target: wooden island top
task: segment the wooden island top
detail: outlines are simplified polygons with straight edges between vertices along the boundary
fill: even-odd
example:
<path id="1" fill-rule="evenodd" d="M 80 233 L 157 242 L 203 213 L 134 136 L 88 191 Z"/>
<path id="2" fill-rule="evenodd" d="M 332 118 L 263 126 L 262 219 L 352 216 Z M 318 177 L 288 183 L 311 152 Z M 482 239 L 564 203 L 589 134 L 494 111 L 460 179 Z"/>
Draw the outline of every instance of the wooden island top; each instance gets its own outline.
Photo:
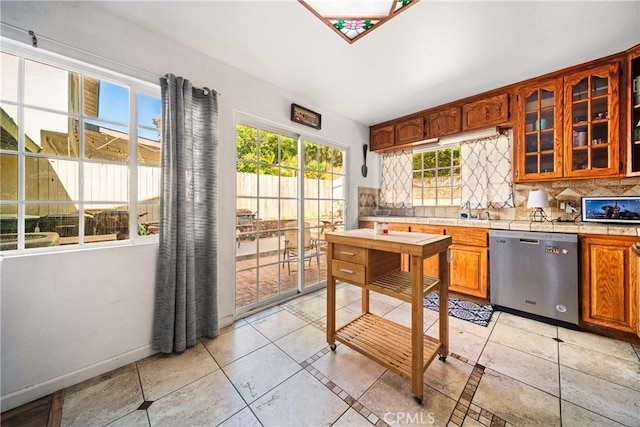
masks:
<path id="1" fill-rule="evenodd" d="M 427 257 L 440 252 L 451 244 L 451 236 L 411 232 L 391 231 L 387 234 L 377 234 L 373 229 L 360 229 L 348 230 L 337 232 L 330 232 L 326 233 L 325 238 L 327 242 L 349 244 L 354 246 L 396 253 Z"/>

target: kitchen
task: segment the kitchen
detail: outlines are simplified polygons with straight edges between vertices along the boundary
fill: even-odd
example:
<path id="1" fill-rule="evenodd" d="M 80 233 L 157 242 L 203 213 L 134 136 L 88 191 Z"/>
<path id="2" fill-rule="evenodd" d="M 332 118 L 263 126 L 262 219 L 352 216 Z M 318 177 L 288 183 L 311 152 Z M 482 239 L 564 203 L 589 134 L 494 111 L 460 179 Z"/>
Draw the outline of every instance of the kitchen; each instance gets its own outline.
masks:
<path id="1" fill-rule="evenodd" d="M 588 217 L 589 205 L 601 197 L 600 206 L 638 203 L 637 175 L 640 168 L 638 145 L 634 142 L 640 117 L 636 105 L 638 99 L 637 76 L 640 71 L 637 46 L 627 51 L 462 100 L 372 126 L 370 143 L 374 150 L 383 153 L 383 162 L 405 149 L 426 144 L 438 144 L 455 134 L 460 142 L 469 139 L 479 146 L 484 135 L 463 133 L 496 126 L 486 132 L 494 151 L 500 150 L 498 142 L 509 143 L 501 151 L 514 155 L 500 166 L 494 165 L 505 157 L 486 154 L 485 165 L 471 165 L 481 172 L 471 171 L 466 175 L 474 177 L 473 190 L 465 192 L 463 183 L 460 200 L 465 207 L 412 207 L 414 199 L 411 178 L 401 181 L 402 174 L 389 173 L 390 190 L 385 188 L 385 172 L 393 169 L 383 167 L 383 188 L 371 197 L 363 197 L 371 206 L 359 206 L 361 226 L 371 227 L 376 206 L 389 207 L 401 217 L 385 219 L 396 229 L 420 229 L 419 224 L 427 224 L 438 234 L 457 233 L 486 232 L 480 244 L 469 244 L 479 248 L 475 269 L 469 278 L 454 279 L 453 290 L 482 298 L 497 297 L 487 290 L 490 277 L 497 282 L 501 279 L 495 276 L 501 261 L 491 257 L 487 229 L 528 232 L 573 233 L 581 239 L 581 327 L 611 334 L 626 333 L 634 340 L 638 334 L 637 309 L 632 301 L 637 298 L 638 276 L 633 246 L 637 241 L 639 216 L 636 207 L 628 212 L 628 218 L 606 216 Z M 574 137 L 588 128 L 591 136 L 604 132 L 606 144 L 593 137 L 588 149 Z M 575 315 L 571 323 L 577 325 L 578 290 L 572 289 Z M 615 257 L 616 274 L 597 270 L 599 265 L 611 266 Z M 571 281 L 576 288 L 578 272 L 574 266 L 574 274 L 556 282 Z M 439 114 L 447 113 L 447 127 L 443 127 Z M 479 174 L 488 175 L 481 186 Z M 504 174 L 512 174 L 512 180 L 504 180 Z M 583 95 L 585 84 L 589 85 L 587 95 Z M 462 158 L 461 167 L 464 176 L 465 164 Z M 544 262 L 531 269 L 544 268 Z M 599 296 L 605 294 L 611 299 L 607 301 Z M 514 253 L 512 262 L 517 262 L 518 255 Z M 607 89 L 595 89 L 603 83 Z M 461 235 L 457 244 L 465 244 Z M 591 117 L 584 116 L 587 107 Z M 494 271 L 489 270 L 489 257 Z M 483 115 L 474 114 L 480 108 Z M 372 189 L 360 189 L 370 194 Z"/>
<path id="2" fill-rule="evenodd" d="M 204 85 L 209 82 L 211 72 L 198 63 L 200 52 L 193 50 L 188 55 L 181 52 L 175 42 L 160 38 L 154 33 L 137 28 L 110 14 L 96 16 L 87 5 L 78 4 L 54 7 L 35 3 L 8 7 L 3 1 L 3 22 L 8 19 L 22 27 L 28 27 L 73 46 L 79 46 L 87 51 L 95 50 L 102 55 L 118 59 L 125 64 L 133 64 L 162 74 L 170 70 L 192 76 Z M 96 343 L 89 357 L 83 357 L 78 350 L 73 364 L 63 370 L 51 369 L 30 383 L 17 379 L 3 396 L 16 397 L 10 393 L 24 391 L 28 394 L 34 385 L 46 389 L 49 381 L 54 382 L 63 379 L 61 387 L 69 386 L 76 380 L 89 378 L 152 354 L 145 347 L 148 343 L 150 314 L 152 309 L 148 303 L 140 303 L 134 315 L 129 303 L 124 308 L 115 301 L 149 301 L 153 293 L 154 248 L 127 248 L 119 254 L 108 253 L 111 263 L 136 272 L 130 277 L 100 266 L 99 271 L 109 282 L 122 283 L 108 299 L 113 301 L 114 316 L 128 320 L 113 325 L 113 330 L 105 331 L 104 340 Z M 351 151 L 349 168 L 352 172 L 349 198 L 353 207 L 347 218 L 347 227 L 356 228 L 360 219 L 370 218 L 368 213 L 359 218 L 354 213 L 354 201 L 359 199 L 358 189 L 379 189 L 381 169 L 373 154 L 369 154 L 369 179 L 361 176 L 361 142 L 370 140 L 367 127 L 315 106 L 312 99 L 298 101 L 287 94 L 279 94 L 276 100 L 267 99 L 275 90 L 270 86 L 250 79 L 250 89 L 244 88 L 244 80 L 230 77 L 237 75 L 237 70 L 221 66 L 217 62 L 209 66 L 221 76 L 220 90 L 223 94 L 224 114 L 230 123 L 235 108 L 275 121 L 289 123 L 288 108 L 294 100 L 323 113 L 323 132 L 334 139 L 355 141 Z M 543 188 L 556 200 L 564 188 L 557 187 L 559 180 L 516 183 L 514 194 L 515 207 L 502 210 L 491 210 L 491 222 L 509 222 L 510 228 L 519 219 L 528 224 L 529 209 L 525 207 L 529 190 Z M 18 349 L 24 354 L 40 352 L 35 342 L 47 343 L 46 351 L 63 359 L 66 355 L 60 345 L 47 339 L 46 335 L 69 338 L 61 342 L 74 348 L 79 343 L 94 342 L 90 331 L 68 331 L 55 329 L 55 323 L 42 334 L 37 333 L 29 339 L 21 341 Z M 229 283 L 234 282 L 232 249 L 235 244 L 233 209 L 223 207 L 220 213 L 223 219 L 220 239 L 229 243 L 229 251 L 220 254 L 220 276 Z M 423 215 L 415 214 L 415 218 L 427 216 L 427 223 L 443 217 L 442 224 L 432 223 L 428 225 L 461 227 L 454 230 L 465 236 L 465 227 L 489 228 L 479 221 L 462 222 L 458 218 L 460 207 L 424 207 Z M 579 194 L 621 194 L 618 186 L 624 186 L 624 192 L 631 190 L 637 185 L 637 178 L 601 178 L 597 180 L 589 178 L 583 181 L 584 187 L 575 191 Z M 26 289 L 37 288 L 48 279 L 45 275 L 28 274 L 29 264 L 12 265 L 20 261 L 3 260 L 3 289 L 18 275 L 24 278 L 22 286 Z M 224 290 L 220 297 L 224 303 L 220 316 L 229 324 L 233 316 L 233 290 Z M 141 56 L 135 49 L 151 46 L 160 51 L 160 39 L 174 55 Z M 92 32 L 90 28 L 110 28 L 121 43 L 115 44 Z M 41 311 L 55 320 L 65 315 L 49 308 L 37 295 L 33 299 Z M 82 270 L 79 277 L 72 271 L 62 274 L 61 282 L 77 284 L 79 280 L 88 280 L 88 274 Z M 70 298 L 64 309 L 66 313 L 87 313 L 87 307 Z M 87 294 L 84 304 L 101 313 L 102 302 Z M 620 233 L 617 226 L 593 226 L 595 235 L 607 235 L 611 230 Z M 550 199 L 551 206 L 545 210 L 551 219 L 565 213 Z M 40 327 L 21 317 L 23 325 L 16 330 L 32 333 Z M 71 18 L 88 24 L 74 30 L 69 26 L 55 24 Z M 232 140 L 235 130 L 232 124 L 224 124 L 221 131 L 225 139 Z M 221 151 L 221 159 L 231 159 L 235 157 L 234 147 L 224 146 Z M 235 206 L 234 194 L 223 193 L 223 206 Z M 547 223 L 557 231 L 572 231 L 561 227 L 560 223 Z M 120 336 L 129 336 L 127 346 L 116 343 Z M 75 265 L 76 259 L 70 257 L 62 260 L 63 265 Z M 222 173 L 233 174 L 233 167 L 222 164 Z M 33 364 L 21 363 L 17 369 L 24 373 Z M 581 181 L 563 180 L 570 189 Z M 488 247 L 468 245 L 488 254 Z M 142 324 L 138 331 L 122 324 Z M 615 52 L 631 47 L 634 43 L 627 43 Z M 3 334 L 9 324 L 3 317 Z M 63 376 L 72 371 L 72 382 Z M 136 295 L 129 295 L 128 289 L 136 289 Z M 41 46 L 46 47 L 46 39 L 40 38 Z M 403 218 L 405 223 L 413 222 L 414 218 Z M 257 90 L 260 100 L 257 106 L 255 96 Z M 378 117 L 375 124 L 388 118 Z M 108 363 L 95 367 L 107 358 Z M 620 149 L 624 138 L 618 138 Z M 416 107 L 411 111 L 419 111 L 424 107 Z M 45 260 L 43 267 L 52 265 Z M 630 89 L 627 81 L 625 93 Z M 579 201 L 574 197 L 570 203 Z"/>

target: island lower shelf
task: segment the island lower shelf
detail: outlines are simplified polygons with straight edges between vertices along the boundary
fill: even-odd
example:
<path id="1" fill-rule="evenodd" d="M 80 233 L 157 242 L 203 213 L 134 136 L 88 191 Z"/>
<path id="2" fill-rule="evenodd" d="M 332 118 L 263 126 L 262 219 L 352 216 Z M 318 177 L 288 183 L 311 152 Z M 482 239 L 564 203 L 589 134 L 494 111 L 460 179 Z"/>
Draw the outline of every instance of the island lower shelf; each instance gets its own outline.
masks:
<path id="1" fill-rule="evenodd" d="M 391 296 L 406 302 L 412 303 L 412 277 L 410 272 L 401 271 L 397 271 L 378 277 L 367 287 L 369 290 Z M 422 297 L 426 296 L 429 292 L 435 288 L 440 284 L 440 279 L 428 276 L 423 276 L 422 281 Z"/>
<path id="2" fill-rule="evenodd" d="M 407 379 L 412 379 L 411 329 L 376 315 L 367 312 L 336 331 L 335 336 L 336 340 L 365 355 Z M 440 351 L 441 345 L 437 339 L 424 334 L 423 339 L 423 372 Z"/>

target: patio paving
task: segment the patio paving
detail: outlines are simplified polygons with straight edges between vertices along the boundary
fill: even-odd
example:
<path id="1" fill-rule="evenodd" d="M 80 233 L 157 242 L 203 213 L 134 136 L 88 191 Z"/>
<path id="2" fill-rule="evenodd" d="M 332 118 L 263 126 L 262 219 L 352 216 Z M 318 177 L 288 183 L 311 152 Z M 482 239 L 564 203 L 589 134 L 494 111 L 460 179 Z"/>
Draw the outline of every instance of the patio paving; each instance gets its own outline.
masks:
<path id="1" fill-rule="evenodd" d="M 296 263 L 292 261 L 290 275 L 287 263 L 283 261 L 283 237 L 263 237 L 256 241 L 242 240 L 236 250 L 236 308 L 244 307 L 261 302 L 281 294 L 297 289 L 298 272 Z M 315 258 L 305 261 L 304 267 L 304 282 L 306 286 L 311 286 L 326 279 L 326 256 L 320 251 L 318 263 Z M 256 284 L 257 267 L 260 264 L 260 284 Z M 259 256 L 256 257 L 256 250 L 259 246 Z"/>

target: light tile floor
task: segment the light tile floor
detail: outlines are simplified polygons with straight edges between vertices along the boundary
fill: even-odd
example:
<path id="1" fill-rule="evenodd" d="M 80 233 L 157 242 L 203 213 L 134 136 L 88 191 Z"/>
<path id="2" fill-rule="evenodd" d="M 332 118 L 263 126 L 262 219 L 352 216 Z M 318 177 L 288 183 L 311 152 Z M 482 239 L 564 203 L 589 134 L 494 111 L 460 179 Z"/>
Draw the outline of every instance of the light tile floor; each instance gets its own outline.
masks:
<path id="1" fill-rule="evenodd" d="M 444 363 L 436 359 L 424 373 L 425 393 L 423 405 L 418 405 L 412 397 L 409 382 L 342 344 L 333 352 L 328 349 L 325 334 L 325 293 L 323 289 L 238 321 L 223 330 L 216 339 L 201 339 L 197 345 L 181 354 L 153 356 L 66 389 L 62 424 L 68 426 L 362 426 L 409 425 L 474 427 L 479 426 L 640 426 L 640 348 L 624 342 L 543 323 L 501 312 L 495 312 L 487 328 L 451 317 L 451 353 Z M 410 319 L 409 305 L 373 293 L 371 306 L 374 313 L 408 326 Z M 339 285 L 337 292 L 337 323 L 342 324 L 356 317 L 359 311 L 360 291 L 348 285 Z M 437 312 L 425 310 L 425 330 L 427 334 L 437 335 Z"/>

